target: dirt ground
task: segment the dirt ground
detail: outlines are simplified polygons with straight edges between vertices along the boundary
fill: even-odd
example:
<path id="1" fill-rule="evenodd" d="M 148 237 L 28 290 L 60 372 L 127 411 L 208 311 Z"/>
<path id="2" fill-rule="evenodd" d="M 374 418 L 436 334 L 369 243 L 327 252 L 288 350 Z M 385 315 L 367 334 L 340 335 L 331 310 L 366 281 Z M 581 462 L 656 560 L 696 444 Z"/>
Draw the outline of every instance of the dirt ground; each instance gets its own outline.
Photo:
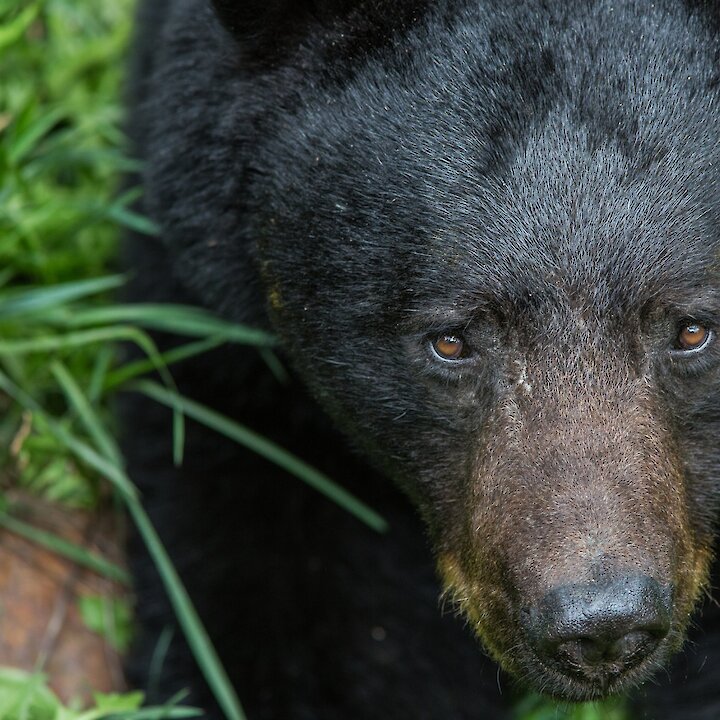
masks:
<path id="1" fill-rule="evenodd" d="M 41 672 L 48 676 L 50 686 L 64 702 L 89 702 L 94 691 L 107 692 L 125 690 L 120 653 L 107 638 L 112 636 L 113 617 L 108 616 L 104 631 L 99 632 L 88 627 L 80 611 L 81 598 L 89 598 L 100 607 L 104 606 L 103 599 L 129 598 L 128 588 L 84 568 L 2 527 L 0 531 L 0 665 Z M 123 567 L 122 549 L 123 529 L 116 513 L 91 513 L 63 508 L 27 495 L 10 494 L 7 499 L 12 506 L 12 517 L 81 546 Z"/>

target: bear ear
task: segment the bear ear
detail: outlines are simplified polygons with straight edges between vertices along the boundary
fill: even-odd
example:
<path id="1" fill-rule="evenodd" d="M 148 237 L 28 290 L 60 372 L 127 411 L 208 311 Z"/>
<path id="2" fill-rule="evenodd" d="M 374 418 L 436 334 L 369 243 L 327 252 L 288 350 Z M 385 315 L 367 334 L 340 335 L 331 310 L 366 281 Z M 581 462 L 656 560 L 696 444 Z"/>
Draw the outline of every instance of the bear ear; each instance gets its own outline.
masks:
<path id="1" fill-rule="evenodd" d="M 228 31 L 245 47 L 262 55 L 275 55 L 302 35 L 309 24 L 330 22 L 357 4 L 359 0 L 212 0 L 212 4 L 218 18 Z"/>

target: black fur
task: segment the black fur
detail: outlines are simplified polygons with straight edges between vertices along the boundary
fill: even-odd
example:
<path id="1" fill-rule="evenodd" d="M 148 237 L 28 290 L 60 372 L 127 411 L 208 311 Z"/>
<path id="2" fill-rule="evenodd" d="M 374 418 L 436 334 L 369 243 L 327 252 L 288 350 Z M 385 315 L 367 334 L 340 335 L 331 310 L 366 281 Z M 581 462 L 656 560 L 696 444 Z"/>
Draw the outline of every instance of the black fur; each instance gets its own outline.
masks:
<path id="1" fill-rule="evenodd" d="M 442 552 L 468 516 L 469 485 L 507 395 L 513 357 L 531 358 L 530 382 L 572 373 L 581 392 L 598 391 L 584 353 L 606 356 L 609 377 L 645 377 L 680 464 L 692 538 L 712 535 L 720 490 L 720 342 L 690 362 L 669 349 L 679 322 L 688 317 L 720 329 L 720 111 L 720 45 L 717 2 L 662 0 L 494 3 L 487 0 L 232 3 L 228 0 L 154 0 L 141 4 L 132 76 L 131 136 L 145 165 L 143 210 L 163 227 L 162 242 L 136 237 L 129 245 L 137 298 L 199 303 L 235 320 L 273 329 L 312 402 L 297 385 L 279 386 L 253 351 L 225 349 L 176 369 L 180 390 L 238 418 L 310 460 L 379 509 L 391 522 L 389 536 L 379 537 L 275 467 L 191 424 L 184 468 L 172 469 L 167 413 L 134 397 L 127 405 L 129 466 L 238 687 L 251 719 L 505 718 L 508 687 L 459 620 L 441 613 L 430 545 Z M 694 720 L 719 716 L 717 620 L 708 611 L 690 651 L 674 661 L 672 674 L 636 693 L 636 717 Z M 151 566 L 136 562 L 143 636 L 132 667 L 135 679 L 142 677 L 158 633 L 171 617 Z M 210 702 L 191 659 L 177 640 L 156 692 L 162 696 L 189 685 L 197 702 Z M 448 330 L 463 332 L 477 359 L 458 371 L 432 359 L 427 339 Z M 313 402 L 318 402 L 374 469 L 349 454 Z M 390 476 L 419 509 L 430 539 L 407 500 L 384 476 Z"/>

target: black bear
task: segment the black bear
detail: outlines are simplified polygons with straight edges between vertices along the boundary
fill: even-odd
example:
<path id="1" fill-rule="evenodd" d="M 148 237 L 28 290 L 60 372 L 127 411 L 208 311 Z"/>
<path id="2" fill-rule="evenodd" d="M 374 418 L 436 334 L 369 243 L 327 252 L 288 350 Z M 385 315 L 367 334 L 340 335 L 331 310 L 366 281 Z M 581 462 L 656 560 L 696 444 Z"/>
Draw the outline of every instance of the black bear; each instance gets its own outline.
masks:
<path id="1" fill-rule="evenodd" d="M 251 718 L 491 720 L 508 717 L 509 680 L 571 702 L 629 692 L 635 718 L 684 720 L 720 717 L 720 635 L 712 602 L 698 611 L 687 649 L 680 654 L 694 608 L 713 583 L 711 564 L 720 482 L 720 5 L 713 0 L 517 0 L 146 0 L 139 12 L 132 84 L 131 135 L 143 164 L 144 212 L 162 227 L 162 239 L 134 238 L 128 255 L 135 272 L 133 297 L 200 304 L 230 319 L 274 330 L 297 382 L 277 383 L 260 354 L 249 348 L 223 348 L 173 369 L 180 391 L 238 419 L 314 463 L 385 515 L 391 530 L 380 536 L 272 464 L 190 423 L 185 465 L 173 468 L 167 412 L 135 398 L 126 410 L 128 463 Z M 146 673 L 159 633 L 171 617 L 152 567 L 139 559 L 136 569 L 143 632 L 132 667 L 135 679 Z M 147 680 L 159 698 L 188 686 L 196 703 L 209 703 L 192 659 L 176 637 L 162 667 Z"/>

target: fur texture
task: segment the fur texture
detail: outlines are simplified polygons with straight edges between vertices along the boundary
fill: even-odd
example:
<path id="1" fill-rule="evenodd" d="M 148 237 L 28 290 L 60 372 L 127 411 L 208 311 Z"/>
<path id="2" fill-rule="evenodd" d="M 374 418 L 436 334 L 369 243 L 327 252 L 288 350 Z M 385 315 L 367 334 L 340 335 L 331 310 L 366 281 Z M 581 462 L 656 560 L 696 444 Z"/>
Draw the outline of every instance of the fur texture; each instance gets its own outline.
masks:
<path id="1" fill-rule="evenodd" d="M 232 3 L 228 0 L 157 0 L 141 5 L 132 79 L 131 135 L 144 162 L 145 210 L 163 229 L 162 240 L 133 239 L 128 261 L 137 272 L 133 297 L 200 303 L 232 319 L 275 329 L 303 389 L 278 386 L 252 351 L 225 350 L 177 368 L 180 390 L 235 416 L 311 460 L 377 507 L 391 522 L 390 536 L 379 538 L 270 465 L 191 425 L 186 466 L 172 470 L 167 415 L 135 398 L 127 403 L 130 468 L 254 718 L 504 718 L 506 697 L 498 694 L 495 671 L 471 637 L 474 632 L 502 667 L 545 692 L 573 701 L 632 689 L 639 717 L 680 720 L 718 717 L 715 613 L 705 611 L 695 645 L 675 660 L 696 602 L 708 585 L 720 485 L 720 274 L 720 10 L 715 2 L 660 0 L 495 3 L 485 0 Z M 672 596 L 671 630 L 647 660 L 601 684 L 564 674 L 540 661 L 525 630 L 523 615 L 558 585 L 608 582 L 634 572 L 653 578 Z M 134 663 L 138 677 L 168 613 L 151 568 L 140 558 L 136 570 L 145 632 Z M 159 694 L 188 684 L 204 703 L 203 686 L 180 642 L 175 642 Z M 427 532 L 448 600 L 459 606 L 472 631 L 439 612 Z M 455 363 L 432 351 L 434 337 L 461 336 L 467 352 Z M 709 342 L 694 353 L 677 345 L 682 328 L 693 323 L 707 330 Z M 349 454 L 313 403 L 318 402 L 373 469 Z M 672 668 L 650 691 L 635 689 L 662 665 Z"/>

